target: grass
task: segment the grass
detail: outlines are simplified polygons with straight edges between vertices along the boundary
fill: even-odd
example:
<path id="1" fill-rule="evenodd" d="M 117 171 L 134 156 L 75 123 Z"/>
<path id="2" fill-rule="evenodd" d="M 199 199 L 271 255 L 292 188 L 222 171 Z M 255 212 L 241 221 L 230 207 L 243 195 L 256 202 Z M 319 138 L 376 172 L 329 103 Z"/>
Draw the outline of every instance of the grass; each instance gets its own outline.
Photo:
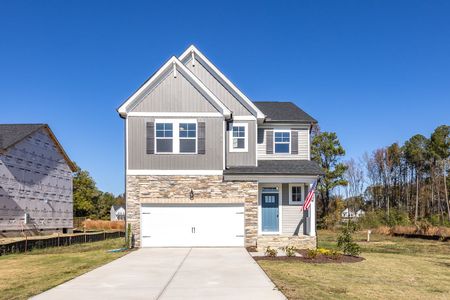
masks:
<path id="1" fill-rule="evenodd" d="M 85 244 L 79 244 L 65 247 L 41 249 L 26 253 L 0 256 L 0 299 L 26 299 L 60 284 L 107 263 L 124 255 L 126 253 L 108 253 L 107 250 L 122 247 L 124 242 L 123 238 L 109 240 Z"/>
<path id="2" fill-rule="evenodd" d="M 370 243 L 365 242 L 366 232 L 358 232 L 355 237 L 362 249 L 362 255 L 366 260 L 362 262 L 349 264 L 308 264 L 300 262 L 272 261 L 265 260 L 257 261 L 280 289 L 289 299 L 435 299 L 449 299 L 450 287 L 450 242 L 444 242 L 414 239 L 410 239 L 372 234 Z M 337 233 L 329 231 L 319 231 L 318 238 L 319 247 L 336 248 L 336 239 Z"/>

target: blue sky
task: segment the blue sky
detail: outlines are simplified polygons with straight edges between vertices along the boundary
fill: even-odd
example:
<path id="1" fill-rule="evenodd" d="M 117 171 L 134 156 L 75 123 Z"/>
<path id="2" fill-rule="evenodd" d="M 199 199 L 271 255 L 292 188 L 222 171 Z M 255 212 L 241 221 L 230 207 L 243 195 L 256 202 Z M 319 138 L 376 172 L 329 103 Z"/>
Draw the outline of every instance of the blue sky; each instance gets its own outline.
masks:
<path id="1" fill-rule="evenodd" d="M 0 85 L 1 123 L 48 123 L 74 161 L 92 174 L 100 189 L 117 193 L 123 192 L 123 122 L 114 110 L 159 67 L 171 56 L 181 54 L 190 44 L 194 44 L 253 100 L 293 101 L 318 120 L 323 130 L 336 131 L 349 157 L 359 158 L 365 152 L 397 141 L 401 142 L 418 132 L 428 136 L 437 125 L 450 124 L 450 1 L 257 1 L 185 2 L 165 1 L 0 1 Z"/>

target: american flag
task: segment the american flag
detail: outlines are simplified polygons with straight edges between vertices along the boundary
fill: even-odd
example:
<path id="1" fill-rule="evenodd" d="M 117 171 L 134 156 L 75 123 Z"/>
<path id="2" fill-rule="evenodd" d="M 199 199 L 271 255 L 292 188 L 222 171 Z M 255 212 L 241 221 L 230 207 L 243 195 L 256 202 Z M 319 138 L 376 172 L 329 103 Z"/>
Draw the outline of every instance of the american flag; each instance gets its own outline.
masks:
<path id="1" fill-rule="evenodd" d="M 303 211 L 304 211 L 308 210 L 311 204 L 311 202 L 315 193 L 315 190 L 317 186 L 318 182 L 318 180 L 315 180 L 308 192 L 308 196 L 307 194 L 303 207 Z"/>

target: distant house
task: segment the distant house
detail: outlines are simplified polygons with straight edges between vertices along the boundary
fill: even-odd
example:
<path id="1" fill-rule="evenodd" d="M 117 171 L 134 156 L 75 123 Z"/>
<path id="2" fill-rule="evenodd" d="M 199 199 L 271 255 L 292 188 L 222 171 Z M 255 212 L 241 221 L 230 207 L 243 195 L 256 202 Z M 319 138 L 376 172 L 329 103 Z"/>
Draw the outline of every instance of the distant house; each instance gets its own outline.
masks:
<path id="1" fill-rule="evenodd" d="M 47 124 L 0 124 L 0 236 L 13 236 L 25 232 L 29 234 L 44 232 L 69 232 L 73 227 L 72 174 L 76 168 Z"/>
<path id="2" fill-rule="evenodd" d="M 125 209 L 121 206 L 114 206 L 114 204 L 111 208 L 110 213 L 110 220 L 112 221 L 125 220 Z"/>
<path id="3" fill-rule="evenodd" d="M 352 209 L 347 208 L 341 213 L 341 217 L 344 219 L 353 219 L 362 217 L 365 213 L 362 209 L 360 209 L 357 211 L 356 212 Z"/>

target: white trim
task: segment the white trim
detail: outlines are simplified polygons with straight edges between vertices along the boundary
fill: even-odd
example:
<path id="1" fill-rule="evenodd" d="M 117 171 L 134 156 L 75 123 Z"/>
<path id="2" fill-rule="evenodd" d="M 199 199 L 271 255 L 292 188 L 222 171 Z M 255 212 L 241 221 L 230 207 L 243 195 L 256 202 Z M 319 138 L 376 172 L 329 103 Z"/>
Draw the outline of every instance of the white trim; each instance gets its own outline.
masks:
<path id="1" fill-rule="evenodd" d="M 163 112 L 129 112 L 127 116 L 130 117 L 223 117 L 222 113 L 214 112 Z"/>
<path id="2" fill-rule="evenodd" d="M 232 123 L 231 124 L 231 128 L 229 131 L 229 152 L 248 152 L 248 142 L 249 136 L 248 127 L 248 123 L 238 123 L 234 122 Z M 243 127 L 245 128 L 244 147 L 245 148 L 234 148 L 233 145 L 233 138 L 234 140 L 233 134 L 233 130 L 234 126 L 239 127 Z"/>
<path id="3" fill-rule="evenodd" d="M 127 170 L 127 175 L 185 175 L 189 176 L 210 175 L 223 175 L 223 170 L 152 170 L 146 170 L 131 169 Z"/>
<path id="4" fill-rule="evenodd" d="M 265 183 L 261 184 L 262 183 L 258 184 L 258 235 L 278 235 L 282 234 L 282 214 L 283 216 L 282 207 L 282 194 L 283 196 L 282 188 L 282 184 L 280 183 Z M 278 204 L 279 212 L 278 210 L 279 216 L 279 222 L 278 231 L 274 232 L 263 232 L 262 229 L 262 188 L 264 187 L 277 187 L 279 196 L 278 199 Z"/>
<path id="5" fill-rule="evenodd" d="M 301 206 L 304 204 L 305 194 L 305 186 L 304 184 L 294 183 L 290 183 L 289 186 L 289 205 L 297 206 Z M 301 201 L 299 202 L 293 202 L 292 199 L 292 187 L 301 187 Z"/>
<path id="6" fill-rule="evenodd" d="M 227 133 L 226 129 L 227 123 L 224 119 L 223 124 L 223 130 L 222 132 L 223 136 L 222 140 L 223 154 L 223 168 L 225 171 L 226 167 L 226 137 Z"/>
<path id="7" fill-rule="evenodd" d="M 160 155 L 170 155 L 174 154 L 181 155 L 193 155 L 198 154 L 198 124 L 197 119 L 155 119 L 154 122 L 155 126 L 154 127 L 155 149 L 154 153 Z M 196 143 L 196 147 L 195 152 L 180 152 L 180 147 L 179 126 L 181 123 L 185 123 L 196 124 L 196 135 L 195 139 Z M 172 124 L 172 139 L 173 143 L 172 148 L 172 152 L 157 152 L 157 139 L 170 139 L 168 138 L 157 138 L 156 133 L 157 123 L 168 123 Z"/>
<path id="8" fill-rule="evenodd" d="M 274 129 L 273 132 L 273 154 L 276 155 L 291 155 L 291 147 L 292 131 L 287 129 Z M 280 153 L 276 152 L 276 149 L 275 134 L 280 132 L 282 133 L 284 132 L 288 132 L 289 134 L 289 142 L 277 142 L 280 144 L 288 144 L 289 148 L 289 151 L 286 153 Z"/>
<path id="9" fill-rule="evenodd" d="M 232 116 L 233 120 L 238 121 L 256 121 L 256 118 L 253 116 Z"/>
<path id="10" fill-rule="evenodd" d="M 149 87 L 159 80 L 163 79 L 162 76 L 166 71 L 170 70 L 171 66 L 175 67 L 178 71 L 188 79 L 192 84 L 200 89 L 205 95 L 209 99 L 214 103 L 216 107 L 220 108 L 220 112 L 227 118 L 231 117 L 231 112 L 210 90 L 180 61 L 175 57 L 173 56 L 149 79 L 131 96 L 119 107 L 118 112 L 122 117 L 126 117 L 127 115 L 142 99 L 138 99 L 146 90 Z"/>
<path id="11" fill-rule="evenodd" d="M 256 115 L 256 118 L 262 120 L 266 117 L 256 106 L 253 102 L 238 89 L 227 77 L 208 60 L 193 44 L 178 58 L 182 61 L 188 59 L 191 52 L 195 52 L 197 61 L 201 60 L 213 71 L 212 75 L 223 84 L 228 86 L 242 101 L 251 108 Z"/>

